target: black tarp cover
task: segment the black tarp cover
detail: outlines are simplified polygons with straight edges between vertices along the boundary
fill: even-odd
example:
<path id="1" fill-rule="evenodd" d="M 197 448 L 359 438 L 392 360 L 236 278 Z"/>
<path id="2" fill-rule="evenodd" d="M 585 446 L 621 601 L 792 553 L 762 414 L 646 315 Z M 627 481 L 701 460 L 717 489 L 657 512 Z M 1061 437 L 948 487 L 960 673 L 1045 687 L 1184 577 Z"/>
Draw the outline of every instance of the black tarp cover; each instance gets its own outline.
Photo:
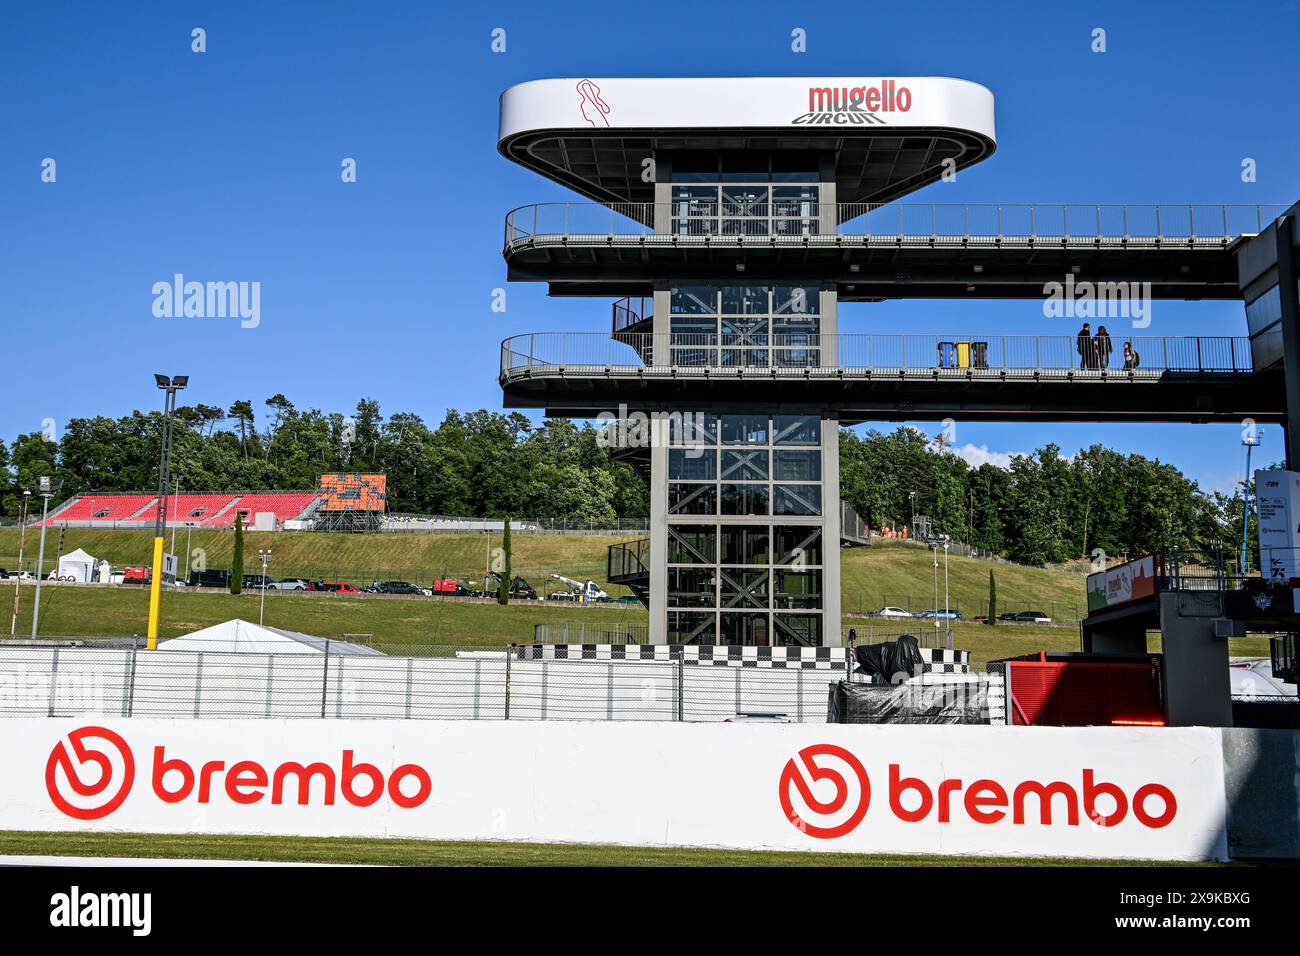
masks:
<path id="1" fill-rule="evenodd" d="M 898 675 L 914 677 L 923 671 L 923 660 L 916 637 L 904 634 L 895 641 L 877 644 L 858 646 L 853 651 L 859 667 L 856 673 L 864 673 L 869 676 L 883 678 L 887 681 L 894 681 Z"/>
<path id="2" fill-rule="evenodd" d="M 913 682 L 890 684 L 869 684 L 842 680 L 830 686 L 827 723 L 985 724 L 989 722 L 989 684 L 986 680 L 928 684 Z"/>

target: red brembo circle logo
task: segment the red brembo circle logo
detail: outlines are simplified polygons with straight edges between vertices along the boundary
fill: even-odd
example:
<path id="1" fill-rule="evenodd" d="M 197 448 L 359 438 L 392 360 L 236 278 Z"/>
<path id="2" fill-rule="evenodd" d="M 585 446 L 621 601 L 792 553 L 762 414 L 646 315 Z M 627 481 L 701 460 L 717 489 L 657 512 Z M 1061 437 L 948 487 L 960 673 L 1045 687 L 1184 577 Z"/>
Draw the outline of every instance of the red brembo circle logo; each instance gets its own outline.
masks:
<path id="1" fill-rule="evenodd" d="M 861 762 L 848 750 L 833 744 L 818 744 L 801 749 L 796 757 L 802 762 L 803 771 L 792 757 L 782 771 L 779 784 L 779 798 L 787 820 L 799 830 L 814 838 L 827 839 L 843 836 L 858 826 L 867 812 L 871 794 L 869 778 Z M 850 798 L 850 782 L 841 770 L 828 767 L 819 767 L 813 760 L 819 758 L 835 758 L 845 764 L 856 779 L 857 803 L 847 818 L 834 825 L 821 826 L 804 819 L 794 807 L 791 798 L 791 787 L 795 789 L 810 813 L 821 819 L 840 816 Z M 812 791 L 812 783 L 831 781 L 836 789 L 829 800 L 819 800 Z"/>
<path id="2" fill-rule="evenodd" d="M 81 820 L 95 820 L 111 814 L 122 804 L 132 788 L 135 770 L 133 755 L 126 741 L 118 734 L 104 727 L 86 726 L 72 731 L 67 737 L 72 750 L 71 757 L 63 741 L 56 743 L 47 761 L 45 779 L 48 793 L 55 806 L 66 815 Z M 89 782 L 81 775 L 88 763 L 97 766 L 99 772 L 88 774 Z M 120 766 L 121 778 L 114 781 L 115 769 L 112 750 L 116 751 L 117 762 Z M 72 794 L 62 793 L 61 782 L 66 784 Z M 87 744 L 88 739 L 102 741 L 99 745 Z M 79 799 L 76 805 L 68 799 L 74 795 Z"/>

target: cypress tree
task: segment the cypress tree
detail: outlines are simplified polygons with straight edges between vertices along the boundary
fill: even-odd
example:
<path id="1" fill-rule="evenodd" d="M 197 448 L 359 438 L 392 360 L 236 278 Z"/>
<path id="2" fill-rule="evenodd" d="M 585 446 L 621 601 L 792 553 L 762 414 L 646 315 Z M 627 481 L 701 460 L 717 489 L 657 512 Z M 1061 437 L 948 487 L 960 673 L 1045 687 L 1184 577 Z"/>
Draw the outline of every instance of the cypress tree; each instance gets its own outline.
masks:
<path id="1" fill-rule="evenodd" d="M 997 624 L 997 603 L 996 584 L 993 570 L 990 568 L 989 575 L 988 621 L 991 626 Z"/>
<path id="2" fill-rule="evenodd" d="M 230 594 L 239 595 L 242 589 L 243 566 L 244 560 L 244 547 L 242 517 L 242 513 L 237 512 L 234 533 L 234 539 L 230 587 Z"/>

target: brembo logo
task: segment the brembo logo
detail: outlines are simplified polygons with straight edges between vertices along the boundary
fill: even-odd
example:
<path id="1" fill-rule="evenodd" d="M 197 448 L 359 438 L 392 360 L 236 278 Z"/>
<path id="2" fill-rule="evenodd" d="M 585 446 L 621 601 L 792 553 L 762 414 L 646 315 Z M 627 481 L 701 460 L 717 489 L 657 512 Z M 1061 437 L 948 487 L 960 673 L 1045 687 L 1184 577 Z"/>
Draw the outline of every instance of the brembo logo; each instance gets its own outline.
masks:
<path id="1" fill-rule="evenodd" d="M 1118 785 L 1098 778 L 1093 768 L 1082 769 L 1078 785 L 1062 780 L 1044 783 L 1028 779 L 1011 784 L 985 777 L 967 782 L 955 777 L 934 781 L 905 775 L 900 764 L 888 764 L 887 813 L 900 822 L 949 824 L 959 819 L 983 825 L 1056 825 L 1079 826 L 1084 818 L 1099 827 L 1115 827 L 1130 817 L 1145 828 L 1162 829 L 1177 817 L 1177 801 L 1171 789 L 1155 782 L 1145 783 L 1130 794 Z M 779 782 L 779 802 L 787 820 L 800 831 L 819 839 L 834 839 L 852 832 L 866 816 L 871 799 L 871 786 L 867 771 L 855 755 L 840 746 L 821 744 L 804 748 L 784 765 Z"/>
<path id="2" fill-rule="evenodd" d="M 111 814 L 122 804 L 132 788 L 135 772 L 134 758 L 125 740 L 115 732 L 103 727 L 87 726 L 72 731 L 68 736 L 67 747 L 63 741 L 56 743 L 47 761 L 45 779 L 48 794 L 56 807 L 66 815 L 81 820 L 95 820 Z M 87 766 L 97 768 L 86 774 Z M 98 740 L 101 744 L 87 743 Z"/>
<path id="3" fill-rule="evenodd" d="M 355 759 L 354 750 L 342 750 L 337 764 L 318 761 L 306 764 L 290 760 L 271 767 L 254 760 L 209 760 L 197 764 L 167 753 L 164 746 L 154 746 L 149 785 L 156 798 L 171 805 L 188 801 L 207 805 L 223 799 L 239 806 L 266 801 L 273 805 L 335 805 L 338 799 L 356 807 L 370 807 L 386 796 L 395 806 L 409 810 L 425 803 L 433 790 L 428 771 L 416 764 L 401 764 L 387 775 L 376 765 Z M 82 727 L 68 735 L 72 756 L 62 740 L 54 746 L 46 766 L 46 787 L 52 802 L 61 812 L 78 820 L 93 820 L 107 816 L 119 808 L 132 789 L 136 767 L 131 749 L 121 736 L 103 727 Z M 87 744 L 94 739 L 105 741 L 109 747 Z M 94 765 L 98 770 L 84 774 L 87 765 Z"/>
<path id="4" fill-rule="evenodd" d="M 810 87 L 808 93 L 808 111 L 792 120 L 792 125 L 888 125 L 880 113 L 907 112 L 912 108 L 912 93 L 906 86 L 900 87 L 894 79 L 882 80 L 879 86 L 837 87 Z"/>

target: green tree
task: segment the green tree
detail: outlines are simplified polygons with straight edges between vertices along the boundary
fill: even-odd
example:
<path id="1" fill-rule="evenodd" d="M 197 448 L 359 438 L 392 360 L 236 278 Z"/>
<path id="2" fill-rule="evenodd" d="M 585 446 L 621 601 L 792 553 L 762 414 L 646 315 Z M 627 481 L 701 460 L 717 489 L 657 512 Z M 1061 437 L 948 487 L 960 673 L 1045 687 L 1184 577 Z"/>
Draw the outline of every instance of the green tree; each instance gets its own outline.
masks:
<path id="1" fill-rule="evenodd" d="M 237 512 L 235 525 L 230 586 L 230 593 L 238 596 L 242 590 L 242 583 L 244 560 L 244 542 L 242 518 L 242 513 Z"/>
<path id="2" fill-rule="evenodd" d="M 508 606 L 513 577 L 511 558 L 512 547 L 511 538 L 511 517 L 507 514 L 505 520 L 502 539 L 503 565 L 499 582 L 499 586 L 497 599 L 499 604 Z"/>
<path id="3" fill-rule="evenodd" d="M 240 400 L 231 404 L 228 414 L 230 418 L 238 419 L 240 430 L 240 447 L 246 459 L 248 456 L 248 431 L 252 430 L 254 415 L 251 400 Z"/>
<path id="4" fill-rule="evenodd" d="M 997 621 L 997 598 L 995 577 L 992 569 L 990 567 L 989 576 L 988 623 L 993 626 Z"/>

